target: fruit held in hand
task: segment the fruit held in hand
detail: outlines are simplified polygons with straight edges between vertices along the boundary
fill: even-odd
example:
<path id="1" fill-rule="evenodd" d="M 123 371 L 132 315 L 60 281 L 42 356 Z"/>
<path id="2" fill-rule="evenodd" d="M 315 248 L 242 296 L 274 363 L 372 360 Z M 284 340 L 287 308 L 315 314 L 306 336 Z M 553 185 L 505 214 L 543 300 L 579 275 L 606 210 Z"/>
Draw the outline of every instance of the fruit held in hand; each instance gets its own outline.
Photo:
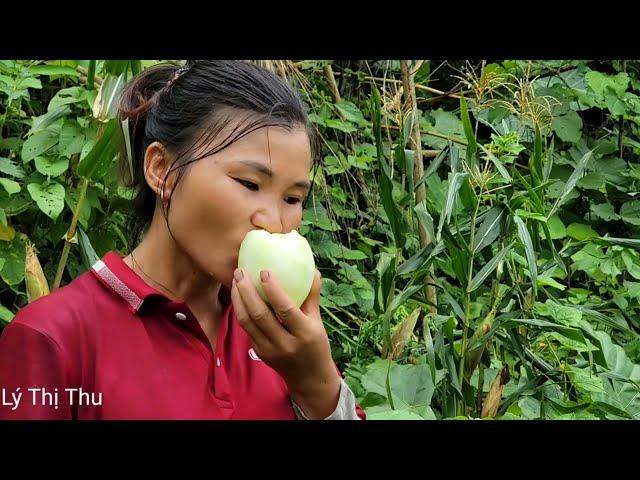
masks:
<path id="1" fill-rule="evenodd" d="M 287 234 L 271 233 L 265 230 L 253 230 L 246 235 L 240 247 L 238 266 L 250 277 L 263 301 L 268 302 L 261 285 L 260 274 L 261 270 L 268 270 L 276 275 L 281 286 L 297 307 L 301 306 L 309 294 L 314 278 L 316 269 L 312 251 L 306 239 L 294 230 Z"/>

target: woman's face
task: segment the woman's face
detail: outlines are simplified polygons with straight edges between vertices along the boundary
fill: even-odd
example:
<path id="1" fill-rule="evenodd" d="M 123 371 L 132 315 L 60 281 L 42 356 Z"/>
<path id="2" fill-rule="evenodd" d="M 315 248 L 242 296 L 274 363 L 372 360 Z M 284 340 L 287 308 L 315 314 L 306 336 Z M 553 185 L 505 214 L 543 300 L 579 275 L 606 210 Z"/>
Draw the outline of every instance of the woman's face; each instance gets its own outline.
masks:
<path id="1" fill-rule="evenodd" d="M 286 233 L 299 227 L 302 217 L 304 200 L 308 194 L 310 186 L 309 175 L 312 164 L 309 137 L 303 127 L 290 130 L 278 127 L 264 127 L 249 134 L 217 153 L 194 162 L 190 166 L 173 193 L 169 215 L 169 226 L 181 249 L 204 271 L 230 289 L 234 269 L 237 267 L 239 247 L 245 235 L 253 229 L 264 229 L 272 233 Z"/>

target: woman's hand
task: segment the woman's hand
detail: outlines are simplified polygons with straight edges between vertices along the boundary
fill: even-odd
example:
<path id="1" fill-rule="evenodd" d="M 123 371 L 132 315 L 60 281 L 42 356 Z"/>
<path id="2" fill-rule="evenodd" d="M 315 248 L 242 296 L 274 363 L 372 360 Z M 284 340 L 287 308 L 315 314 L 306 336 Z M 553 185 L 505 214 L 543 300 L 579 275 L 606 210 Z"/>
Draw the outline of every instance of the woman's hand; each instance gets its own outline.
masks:
<path id="1" fill-rule="evenodd" d="M 231 298 L 238 321 L 252 339 L 253 347 L 262 360 L 280 374 L 287 384 L 293 401 L 300 407 L 308 418 L 324 419 L 331 414 L 337 406 L 341 385 L 340 378 L 333 362 L 327 334 L 324 328 L 319 309 L 321 277 L 317 270 L 309 296 L 298 309 L 281 287 L 273 272 L 261 271 L 262 287 L 271 307 L 263 301 L 249 277 L 243 273 L 241 269 L 236 269 L 231 291 Z"/>

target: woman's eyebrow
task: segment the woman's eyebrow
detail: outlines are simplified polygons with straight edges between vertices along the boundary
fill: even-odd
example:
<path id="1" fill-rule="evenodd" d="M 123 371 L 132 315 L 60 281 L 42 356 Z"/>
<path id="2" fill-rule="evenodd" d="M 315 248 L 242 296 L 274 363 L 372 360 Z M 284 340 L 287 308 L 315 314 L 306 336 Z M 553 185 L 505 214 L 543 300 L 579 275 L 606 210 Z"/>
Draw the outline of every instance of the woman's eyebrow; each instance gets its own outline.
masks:
<path id="1" fill-rule="evenodd" d="M 270 178 L 274 177 L 273 176 L 273 171 L 267 166 L 262 163 L 250 160 L 238 160 L 237 162 L 249 167 L 265 175 Z M 293 185 L 304 189 L 308 191 L 311 187 L 311 182 L 307 180 L 305 181 L 298 181 Z"/>

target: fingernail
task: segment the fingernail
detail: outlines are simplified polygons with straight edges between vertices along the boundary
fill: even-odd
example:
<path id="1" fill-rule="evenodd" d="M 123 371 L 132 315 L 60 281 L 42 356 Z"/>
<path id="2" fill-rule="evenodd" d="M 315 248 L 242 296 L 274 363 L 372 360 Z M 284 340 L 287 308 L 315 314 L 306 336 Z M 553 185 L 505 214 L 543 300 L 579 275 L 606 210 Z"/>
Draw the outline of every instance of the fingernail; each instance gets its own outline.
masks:
<path id="1" fill-rule="evenodd" d="M 267 271 L 261 271 L 260 275 L 262 282 L 267 282 L 269 278 L 269 272 Z"/>
<path id="2" fill-rule="evenodd" d="M 236 281 L 236 282 L 240 282 L 243 278 L 243 273 L 241 269 L 236 269 L 234 272 L 234 277 Z"/>

